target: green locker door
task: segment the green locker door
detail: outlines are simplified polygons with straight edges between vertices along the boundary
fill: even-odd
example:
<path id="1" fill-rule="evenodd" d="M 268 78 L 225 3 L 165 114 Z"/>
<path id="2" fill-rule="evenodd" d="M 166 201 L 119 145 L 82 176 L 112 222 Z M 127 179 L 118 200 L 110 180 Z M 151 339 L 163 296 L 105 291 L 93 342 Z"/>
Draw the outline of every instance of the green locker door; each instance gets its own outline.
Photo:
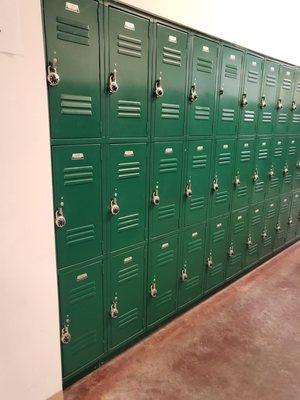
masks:
<path id="1" fill-rule="evenodd" d="M 245 244 L 247 240 L 248 216 L 248 207 L 241 210 L 232 213 L 230 222 L 227 255 L 226 275 L 226 279 L 230 279 L 239 273 L 242 269 L 245 253 L 246 249 Z"/>
<path id="2" fill-rule="evenodd" d="M 98 6 L 96 2 L 91 0 L 81 1 L 77 6 L 60 0 L 44 1 L 45 13 L 45 29 L 47 45 L 47 56 L 48 80 L 51 134 L 52 138 L 92 138 L 100 136 L 100 107 L 99 100 L 100 96 L 99 47 L 98 16 L 97 12 Z M 59 81 L 57 85 L 51 86 L 55 79 L 55 73 L 59 74 Z"/>
<path id="3" fill-rule="evenodd" d="M 248 218 L 249 218 L 247 239 L 245 244 L 246 246 L 246 254 L 244 266 L 246 268 L 254 264 L 259 261 L 259 247 L 261 240 L 261 236 L 263 228 L 263 220 L 264 216 L 263 211 L 264 203 L 260 203 L 249 207 Z"/>
<path id="4" fill-rule="evenodd" d="M 234 176 L 232 184 L 233 185 L 232 204 L 232 209 L 236 210 L 247 206 L 251 197 L 253 183 L 252 182 L 252 177 L 254 160 L 255 150 L 255 139 L 237 139 L 236 159 L 236 163 L 234 172 Z"/>
<path id="5" fill-rule="evenodd" d="M 292 113 L 291 109 L 293 97 L 293 79 L 294 73 L 293 68 L 282 65 L 280 69 L 279 87 L 277 93 L 277 100 L 276 104 L 277 108 L 276 116 L 276 120 L 274 128 L 274 132 L 279 134 L 283 134 L 287 132 L 289 124 L 292 119 Z"/>
<path id="6" fill-rule="evenodd" d="M 187 157 L 187 168 L 183 191 L 184 193 L 184 198 L 183 203 L 185 218 L 185 225 L 192 225 L 206 220 L 211 181 L 210 178 L 210 169 L 212 150 L 212 144 L 211 140 L 194 140 L 188 142 Z"/>
<path id="7" fill-rule="evenodd" d="M 300 70 L 296 68 L 294 75 L 294 85 L 293 104 L 292 102 L 291 107 L 292 115 L 289 124 L 289 133 L 295 134 L 299 134 L 300 130 Z"/>
<path id="8" fill-rule="evenodd" d="M 257 128 L 258 135 L 271 134 L 273 130 L 273 126 L 275 122 L 276 115 L 277 87 L 279 76 L 279 64 L 272 61 L 266 60 L 264 64 L 264 72 L 261 90 L 261 97 L 259 103 L 260 110 L 259 112 Z"/>
<path id="9" fill-rule="evenodd" d="M 189 97 L 188 120 L 188 135 L 212 135 L 213 130 L 214 110 L 215 103 L 216 83 L 218 63 L 219 44 L 203 38 L 195 36 L 193 39 L 193 56 Z M 195 91 L 198 98 L 195 97 Z"/>
<path id="10" fill-rule="evenodd" d="M 181 307 L 198 298 L 202 295 L 203 285 L 203 275 L 205 266 L 204 259 L 205 245 L 206 225 L 202 224 L 186 230 L 182 233 L 182 244 L 183 250 L 182 263 L 179 267 L 179 281 L 178 304 Z"/>
<path id="11" fill-rule="evenodd" d="M 288 223 L 287 234 L 287 242 L 294 240 L 296 238 L 297 228 L 297 223 L 299 218 L 300 206 L 300 191 L 297 191 L 292 193 L 291 206 L 289 213 Z"/>
<path id="12" fill-rule="evenodd" d="M 256 141 L 256 146 L 254 166 L 252 177 L 253 184 L 252 203 L 255 203 L 264 200 L 267 190 L 269 178 L 269 172 L 271 168 L 271 138 L 260 138 L 258 137 Z"/>
<path id="13" fill-rule="evenodd" d="M 60 270 L 58 275 L 60 298 L 61 341 L 63 373 L 64 378 L 97 359 L 104 351 L 103 313 L 102 282 L 102 263 L 99 259 L 78 264 L 77 263 L 76 268 Z"/>
<path id="14" fill-rule="evenodd" d="M 291 202 L 291 194 L 285 194 L 281 196 L 280 195 L 279 204 L 279 212 L 277 218 L 277 222 L 275 227 L 276 235 L 275 233 L 274 250 L 275 250 L 279 248 L 285 244 L 287 238 L 287 234 L 289 222 L 289 217 Z"/>
<path id="15" fill-rule="evenodd" d="M 133 250 L 129 250 L 115 256 L 111 257 L 110 266 L 111 283 L 110 288 L 110 308 L 107 314 L 110 321 L 110 340 L 109 347 L 114 348 L 128 340 L 143 330 L 144 326 L 144 300 L 145 296 L 144 283 L 144 274 L 146 270 L 145 259 L 145 250 L 143 246 Z"/>
<path id="16" fill-rule="evenodd" d="M 150 88 L 148 76 L 149 66 L 149 20 L 135 16 L 129 13 L 109 7 L 108 27 L 109 40 L 109 69 L 107 77 L 107 93 L 109 105 L 109 136 L 113 138 L 123 138 L 147 136 L 147 121 L 149 97 L 149 88 Z M 116 87 L 116 82 L 119 90 L 115 91 Z"/>
<path id="17" fill-rule="evenodd" d="M 147 319 L 148 327 L 167 317 L 175 311 L 176 307 L 178 272 L 178 235 L 174 235 L 158 239 L 150 243 L 149 256 L 149 271 L 147 291 L 148 303 L 147 312 Z"/>
<path id="18" fill-rule="evenodd" d="M 109 194 L 109 199 L 107 199 L 107 214 L 109 230 L 110 246 L 111 250 L 113 251 L 145 240 L 146 215 L 147 169 L 147 155 L 146 144 L 140 143 L 129 143 L 127 144 L 113 144 L 109 145 L 109 170 L 107 173 L 108 181 L 110 185 Z"/>
<path id="19" fill-rule="evenodd" d="M 273 137 L 271 146 L 272 152 L 270 168 L 268 172 L 268 182 L 267 195 L 266 193 L 267 198 L 273 197 L 279 194 L 281 190 L 282 183 L 285 172 L 285 160 L 286 138 L 284 137 Z"/>
<path id="20" fill-rule="evenodd" d="M 258 116 L 259 108 L 259 98 L 261 86 L 262 77 L 263 59 L 259 57 L 255 56 L 251 54 L 247 54 L 245 59 L 244 82 L 240 102 L 241 111 L 240 116 L 239 131 L 239 135 L 248 134 L 253 134 L 255 133 Z"/>
<path id="21" fill-rule="evenodd" d="M 174 137 L 183 136 L 184 132 L 184 121 L 185 105 L 187 96 L 186 89 L 187 61 L 187 34 L 181 31 L 159 24 L 157 24 L 156 51 L 156 57 L 155 80 L 153 87 L 154 109 L 155 109 L 154 134 L 157 137 Z"/>
<path id="22" fill-rule="evenodd" d="M 228 242 L 227 244 L 228 228 L 228 215 L 220 217 L 210 220 L 208 224 L 208 237 L 206 249 L 205 270 L 205 293 L 209 292 L 224 282 L 225 274 L 225 269 L 227 260 Z"/>
<path id="23" fill-rule="evenodd" d="M 278 209 L 278 205 L 279 201 L 277 197 L 276 198 L 270 199 L 265 200 L 264 209 L 264 219 L 259 248 L 259 254 L 260 258 L 266 257 L 272 253 L 273 249 L 274 242 L 275 236 L 275 228 L 277 219 Z"/>
<path id="24" fill-rule="evenodd" d="M 296 138 L 296 164 L 291 168 L 294 168 L 294 177 L 293 188 L 296 189 L 300 188 L 300 136 L 299 134 Z"/>
<path id="25" fill-rule="evenodd" d="M 183 187 L 181 183 L 182 179 L 182 165 L 183 160 L 182 153 L 182 143 L 176 142 L 162 142 L 160 143 L 155 143 L 153 147 L 153 172 L 150 199 L 150 228 L 151 236 L 157 236 L 176 229 L 179 227 L 180 205 L 181 195 L 182 197 Z"/>
<path id="26" fill-rule="evenodd" d="M 56 240 L 57 260 L 58 268 L 66 267 L 79 262 L 93 258 L 101 254 L 102 221 L 101 216 L 100 177 L 100 145 L 72 145 L 70 146 L 54 146 L 52 150 L 53 173 L 54 187 L 55 226 Z"/>
<path id="27" fill-rule="evenodd" d="M 242 71 L 243 52 L 233 48 L 225 46 L 223 46 L 222 61 L 222 65 L 220 73 L 220 85 L 218 93 L 218 111 L 216 115 L 216 133 L 220 135 L 226 135 L 230 134 L 235 135 L 236 133 L 240 103 L 240 91 Z"/>
<path id="28" fill-rule="evenodd" d="M 232 191 L 233 172 L 234 160 L 234 148 L 235 143 L 234 139 L 224 139 L 220 140 L 217 140 L 215 146 L 215 161 L 214 170 L 212 175 L 211 192 L 211 217 L 221 215 L 229 211 Z"/>
<path id="29" fill-rule="evenodd" d="M 297 160 L 296 145 L 296 137 L 292 137 L 288 136 L 286 140 L 285 162 L 283 166 L 282 173 L 282 185 L 281 192 L 284 193 L 290 192 L 292 189 L 295 175 L 296 171 Z"/>

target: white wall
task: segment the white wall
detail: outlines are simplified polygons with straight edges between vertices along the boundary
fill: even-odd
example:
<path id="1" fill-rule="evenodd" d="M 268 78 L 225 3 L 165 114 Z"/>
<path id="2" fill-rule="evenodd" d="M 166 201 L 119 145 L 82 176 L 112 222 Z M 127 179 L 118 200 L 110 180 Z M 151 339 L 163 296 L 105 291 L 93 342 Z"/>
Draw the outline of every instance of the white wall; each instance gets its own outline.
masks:
<path id="1" fill-rule="evenodd" d="M 1 8 L 10 2 L 15 14 L 20 4 L 21 33 L 23 40 L 18 50 L 24 55 L 0 54 L 0 223 L 0 398 L 4 400 L 44 400 L 61 389 L 61 381 L 57 290 L 54 241 L 49 135 L 41 13 L 39 0 L 0 0 L 0 22 L 1 20 Z M 11 41 L 8 47 L 14 45 L 12 31 L 8 36 Z M 15 16 L 12 23 L 16 32 L 18 22 Z M 4 31 L 9 27 L 0 25 Z"/>
<path id="2" fill-rule="evenodd" d="M 288 62 L 300 65 L 300 53 L 298 49 L 300 4 L 299 0 L 280 1 L 276 0 L 197 0 L 122 0 L 124 2 L 191 27 L 201 31 L 221 38 L 251 49 Z"/>

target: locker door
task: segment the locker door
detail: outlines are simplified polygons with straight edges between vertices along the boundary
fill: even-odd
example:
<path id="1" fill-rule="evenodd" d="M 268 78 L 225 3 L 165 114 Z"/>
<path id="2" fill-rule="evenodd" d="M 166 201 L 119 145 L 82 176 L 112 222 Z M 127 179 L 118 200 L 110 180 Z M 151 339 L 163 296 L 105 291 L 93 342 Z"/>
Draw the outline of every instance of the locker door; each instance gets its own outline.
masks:
<path id="1" fill-rule="evenodd" d="M 287 137 L 286 141 L 285 162 L 282 171 L 282 185 L 281 192 L 284 193 L 290 192 L 292 189 L 294 179 L 296 170 L 297 159 L 296 148 L 296 137 Z"/>
<path id="2" fill-rule="evenodd" d="M 299 134 L 300 130 L 300 69 L 296 69 L 294 75 L 294 89 L 293 102 L 295 102 L 291 104 L 291 108 L 292 114 L 289 124 L 289 133 L 295 134 Z"/>
<path id="3" fill-rule="evenodd" d="M 297 228 L 297 223 L 299 218 L 300 206 L 300 192 L 298 191 L 292 193 L 291 206 L 289 213 L 288 223 L 287 234 L 287 242 L 294 240 L 296 238 Z"/>
<path id="4" fill-rule="evenodd" d="M 126 341 L 142 331 L 144 326 L 144 299 L 145 295 L 144 284 L 144 272 L 146 271 L 145 258 L 145 251 L 144 246 L 112 257 L 110 263 L 111 284 L 110 291 L 110 311 L 108 317 L 110 320 L 110 343 L 109 347 L 113 348 Z"/>
<path id="5" fill-rule="evenodd" d="M 155 115 L 155 131 L 154 135 L 157 137 L 174 137 L 183 136 L 184 132 L 184 117 L 186 97 L 187 97 L 186 90 L 187 54 L 187 34 L 181 31 L 159 24 L 157 24 L 156 55 L 155 81 L 153 91 Z"/>
<path id="6" fill-rule="evenodd" d="M 245 267 L 252 265 L 257 262 L 258 262 L 259 258 L 259 245 L 261 241 L 261 236 L 263 225 L 263 216 L 264 218 L 263 209 L 264 203 L 262 203 L 251 206 L 250 205 L 248 217 L 249 219 L 247 240 L 246 241 L 246 251 L 245 264 L 244 262 Z"/>
<path id="7" fill-rule="evenodd" d="M 263 226 L 261 234 L 260 243 L 259 248 L 260 246 L 259 252 L 260 258 L 266 257 L 266 256 L 271 254 L 273 250 L 274 241 L 275 237 L 275 229 L 277 217 L 278 209 L 278 197 L 266 200 L 264 206 L 264 219 Z"/>
<path id="8" fill-rule="evenodd" d="M 289 222 L 289 217 L 291 202 L 291 194 L 285 195 L 287 194 L 280 196 L 279 205 L 279 212 L 277 218 L 277 222 L 275 228 L 276 233 L 275 235 L 274 248 L 275 250 L 279 248 L 284 245 L 286 241 Z"/>
<path id="9" fill-rule="evenodd" d="M 178 228 L 179 224 L 180 201 L 182 193 L 182 186 L 181 182 L 182 178 L 182 143 L 176 142 L 171 143 L 167 142 L 155 143 L 153 149 L 153 171 L 151 192 L 150 217 L 150 221 L 151 225 L 150 230 L 152 236 L 156 236 Z"/>
<path id="10" fill-rule="evenodd" d="M 292 113 L 291 109 L 293 94 L 293 77 L 294 73 L 293 68 L 281 65 L 280 69 L 280 73 L 278 95 L 276 106 L 277 106 L 276 119 L 274 128 L 274 132 L 279 134 L 283 134 L 287 132 L 290 121 L 292 118 Z"/>
<path id="11" fill-rule="evenodd" d="M 55 220 L 56 224 L 55 228 L 56 240 L 57 260 L 58 268 L 65 267 L 97 256 L 101 254 L 101 234 L 102 230 L 101 209 L 100 186 L 100 145 L 71 145 L 69 146 L 54 146 L 52 152 L 54 188 L 54 194 Z M 65 226 L 63 224 L 65 218 Z"/>
<path id="12" fill-rule="evenodd" d="M 110 185 L 107 211 L 108 220 L 110 243 L 110 247 L 112 251 L 140 242 L 145 241 L 146 213 L 146 183 L 147 157 L 146 144 L 141 143 L 137 144 L 113 144 L 109 145 L 109 173 L 108 180 Z"/>
<path id="13" fill-rule="evenodd" d="M 204 257 L 205 247 L 206 224 L 202 224 L 192 228 L 190 228 L 182 233 L 182 240 L 183 252 L 182 263 L 179 267 L 179 286 L 178 301 L 179 307 L 183 306 L 201 296 L 203 288 Z"/>
<path id="14" fill-rule="evenodd" d="M 253 183 L 252 182 L 253 165 L 254 161 L 255 139 L 238 139 L 237 143 L 236 158 L 236 164 L 234 172 L 234 176 L 232 184 L 233 186 L 232 209 L 236 210 L 247 206 L 251 197 Z"/>
<path id="15" fill-rule="evenodd" d="M 261 85 L 262 75 L 263 59 L 259 57 L 247 54 L 245 58 L 245 71 L 244 82 L 240 102 L 241 111 L 240 115 L 239 134 L 254 134 L 258 117 L 259 105 L 259 98 Z"/>
<path id="16" fill-rule="evenodd" d="M 293 188 L 296 189 L 300 188 L 300 136 L 299 134 L 296 138 L 296 162 L 294 166 L 291 168 L 294 168 L 294 177 Z"/>
<path id="17" fill-rule="evenodd" d="M 178 261 L 178 235 L 173 235 L 156 240 L 150 243 L 149 256 L 149 271 L 147 292 L 148 296 L 148 311 L 147 316 L 148 326 L 152 325 L 173 313 L 176 309 Z"/>
<path id="18" fill-rule="evenodd" d="M 147 120 L 149 97 L 149 82 L 148 78 L 149 64 L 149 20 L 135 16 L 129 13 L 118 10 L 110 7 L 108 20 L 109 28 L 109 68 L 107 80 L 107 92 L 109 107 L 109 136 L 115 138 L 136 137 L 147 136 Z M 118 90 L 113 92 L 115 82 L 117 82 Z M 109 85 L 112 80 L 111 90 Z"/>
<path id="19" fill-rule="evenodd" d="M 221 74 L 218 101 L 218 112 L 216 116 L 216 133 L 220 135 L 226 135 L 230 134 L 235 135 L 237 126 L 239 107 L 240 107 L 239 100 L 240 91 L 242 66 L 243 56 L 243 52 L 224 45 L 222 56 L 222 65 L 220 73 Z"/>
<path id="20" fill-rule="evenodd" d="M 57 72 L 60 80 L 57 86 L 51 86 L 48 82 L 51 134 L 52 138 L 85 138 L 100 137 L 100 112 L 99 99 L 100 95 L 99 68 L 99 39 L 97 11 L 98 7 L 96 1 L 88 0 L 83 4 L 78 5 L 78 12 L 73 12 L 66 2 L 58 0 L 44 1 L 45 13 L 45 29 L 47 45 L 47 65 L 51 72 Z"/>
<path id="21" fill-rule="evenodd" d="M 216 83 L 218 62 L 219 46 L 218 44 L 209 40 L 195 36 L 193 39 L 193 59 L 192 66 L 189 98 L 188 121 L 188 135 L 212 135 L 213 129 L 214 109 L 215 103 Z M 193 97 L 195 91 L 197 92 L 198 98 Z"/>
<path id="22" fill-rule="evenodd" d="M 208 227 L 208 239 L 206 249 L 205 272 L 205 292 L 208 292 L 215 288 L 224 282 L 225 269 L 226 265 L 227 258 L 227 254 L 228 246 L 227 248 L 228 225 L 228 215 L 216 218 L 210 221 Z"/>
<path id="23" fill-rule="evenodd" d="M 60 270 L 58 274 L 60 298 L 61 344 L 62 352 L 63 376 L 66 377 L 88 363 L 95 361 L 104 351 L 103 341 L 104 337 L 103 328 L 103 322 L 102 273 L 102 262 L 97 260 L 77 264 L 76 268 Z M 72 337 L 67 337 L 69 333 Z"/>
<path id="24" fill-rule="evenodd" d="M 212 142 L 209 140 L 197 140 L 188 142 L 187 168 L 183 191 L 184 193 L 184 198 L 183 202 L 185 217 L 185 226 L 201 222 L 206 219 L 208 206 L 208 202 L 211 182 L 210 177 L 210 170 L 212 147 Z"/>
<path id="25" fill-rule="evenodd" d="M 272 149 L 271 163 L 270 168 L 268 172 L 268 179 L 267 198 L 273 197 L 279 194 L 281 189 L 285 168 L 285 153 L 286 141 L 285 137 L 274 137 L 272 140 L 271 150 Z"/>
<path id="26" fill-rule="evenodd" d="M 247 229 L 248 211 L 248 207 L 243 209 L 232 213 L 231 218 L 229 230 L 229 236 L 227 254 L 226 279 L 229 279 L 238 274 L 242 269 L 245 253 L 246 249 L 245 244 L 247 240 Z"/>
<path id="27" fill-rule="evenodd" d="M 276 101 L 277 87 L 279 76 L 279 64 L 272 61 L 266 60 L 264 64 L 264 74 L 262 84 L 261 93 L 261 97 L 259 103 L 260 110 L 259 112 L 257 129 L 258 135 L 271 134 L 273 130 L 273 126 L 275 122 L 276 114 Z"/>
<path id="28" fill-rule="evenodd" d="M 233 173 L 234 151 L 234 139 L 224 139 L 216 141 L 215 158 L 215 163 L 214 170 L 212 175 L 211 194 L 211 216 L 213 217 L 224 214 L 229 211 L 232 189 Z"/>
<path id="29" fill-rule="evenodd" d="M 271 166 L 271 138 L 257 138 L 255 155 L 254 168 L 252 175 L 253 187 L 252 199 L 252 203 L 258 202 L 264 200 L 266 194 L 268 183 L 269 177 L 269 173 Z"/>

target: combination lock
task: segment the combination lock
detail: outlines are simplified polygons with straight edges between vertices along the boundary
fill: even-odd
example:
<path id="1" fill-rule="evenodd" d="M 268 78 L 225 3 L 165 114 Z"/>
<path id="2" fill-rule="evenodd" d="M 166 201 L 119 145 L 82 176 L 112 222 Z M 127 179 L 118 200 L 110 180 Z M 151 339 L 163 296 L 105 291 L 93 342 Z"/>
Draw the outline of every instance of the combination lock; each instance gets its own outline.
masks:
<path id="1" fill-rule="evenodd" d="M 259 175 L 257 170 L 256 169 L 253 175 L 253 181 L 255 182 L 259 179 Z"/>
<path id="2" fill-rule="evenodd" d="M 196 101 L 198 99 L 198 95 L 196 91 L 196 86 L 194 83 L 191 87 L 190 91 L 189 100 L 192 102 Z"/>
<path id="3" fill-rule="evenodd" d="M 112 215 L 116 215 L 120 212 L 120 208 L 118 204 L 117 203 L 117 199 L 115 198 L 113 198 L 110 203 L 110 211 Z"/>
<path id="4" fill-rule="evenodd" d="M 214 191 L 218 191 L 219 187 L 217 178 L 215 178 L 214 180 L 213 178 L 212 189 Z"/>
<path id="5" fill-rule="evenodd" d="M 229 248 L 228 252 L 228 256 L 231 257 L 234 255 L 234 250 L 232 244 Z"/>
<path id="6" fill-rule="evenodd" d="M 207 259 L 207 264 L 208 268 L 212 268 L 213 266 L 213 260 L 211 254 Z"/>
<path id="7" fill-rule="evenodd" d="M 246 243 L 248 247 L 252 246 L 252 239 L 250 235 L 247 240 L 247 243 Z"/>
<path id="8" fill-rule="evenodd" d="M 50 86 L 56 86 L 58 85 L 60 81 L 60 77 L 58 73 L 57 72 L 57 60 L 55 57 L 52 62 L 51 60 L 48 65 L 47 72 L 47 80 Z"/>
<path id="9" fill-rule="evenodd" d="M 150 287 L 150 293 L 151 297 L 155 298 L 156 297 L 158 292 L 156 287 L 156 283 L 154 282 L 153 282 Z"/>
<path id="10" fill-rule="evenodd" d="M 64 216 L 62 207 L 61 207 L 57 209 L 55 213 L 55 225 L 59 228 L 61 228 L 65 226 L 66 224 L 66 220 Z"/>
<path id="11" fill-rule="evenodd" d="M 151 199 L 153 204 L 155 205 L 159 205 L 160 203 L 160 198 L 158 194 L 158 189 L 156 189 L 152 194 L 152 199 Z"/>
<path id="12" fill-rule="evenodd" d="M 263 230 L 262 235 L 261 235 L 264 240 L 267 238 L 267 231 L 265 230 Z"/>
<path id="13" fill-rule="evenodd" d="M 274 167 L 271 167 L 270 171 L 269 169 L 269 174 L 268 174 L 270 179 L 272 179 L 274 177 L 275 173 Z"/>
<path id="14" fill-rule="evenodd" d="M 110 311 L 110 315 L 112 319 L 113 317 L 113 319 L 118 317 L 119 313 L 119 311 L 117 307 L 117 302 L 115 301 L 111 304 Z"/>
<path id="15" fill-rule="evenodd" d="M 277 109 L 282 109 L 283 107 L 283 103 L 281 99 L 278 99 L 277 102 Z"/>
<path id="16" fill-rule="evenodd" d="M 109 93 L 114 93 L 118 91 L 119 90 L 119 86 L 117 82 L 117 73 L 116 68 L 111 74 L 110 72 L 108 83 L 108 89 Z"/>
<path id="17" fill-rule="evenodd" d="M 261 108 L 265 108 L 267 105 L 265 96 L 263 96 L 261 97 L 260 106 Z"/>
<path id="18" fill-rule="evenodd" d="M 240 179 L 239 175 L 236 175 L 234 179 L 234 186 L 237 187 L 239 186 L 241 182 L 240 183 Z"/>
<path id="19" fill-rule="evenodd" d="M 68 326 L 65 325 L 62 329 L 61 332 L 61 342 L 64 344 L 66 344 L 70 343 L 71 339 L 71 335 L 69 331 Z"/>
<path id="20" fill-rule="evenodd" d="M 188 279 L 188 276 L 186 267 L 184 267 L 181 272 L 181 280 L 184 281 Z"/>
<path id="21" fill-rule="evenodd" d="M 160 78 L 156 81 L 155 85 L 154 94 L 158 99 L 158 97 L 162 97 L 164 93 L 164 91 L 161 84 L 161 78 Z"/>
<path id="22" fill-rule="evenodd" d="M 185 192 L 186 197 L 188 198 L 192 196 L 192 190 L 191 183 L 190 183 L 186 185 Z"/>
<path id="23" fill-rule="evenodd" d="M 246 107 L 248 103 L 247 98 L 247 96 L 245 92 L 242 96 L 241 105 L 242 107 Z"/>

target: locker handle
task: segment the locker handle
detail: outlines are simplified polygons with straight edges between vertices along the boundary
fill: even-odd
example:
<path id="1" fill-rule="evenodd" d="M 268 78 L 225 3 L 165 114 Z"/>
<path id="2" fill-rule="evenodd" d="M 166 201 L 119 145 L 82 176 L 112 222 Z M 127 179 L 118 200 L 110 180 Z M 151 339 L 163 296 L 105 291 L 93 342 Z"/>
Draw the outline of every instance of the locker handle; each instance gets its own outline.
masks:
<path id="1" fill-rule="evenodd" d="M 234 249 L 232 244 L 229 248 L 228 252 L 228 256 L 231 257 L 234 255 Z"/>
<path id="2" fill-rule="evenodd" d="M 288 220 L 288 224 L 289 226 L 293 224 L 293 220 L 292 217 L 289 217 Z"/>
<path id="3" fill-rule="evenodd" d="M 218 191 L 219 187 L 218 181 L 216 177 L 215 179 L 214 177 L 212 185 L 212 190 L 214 191 Z"/>
<path id="4" fill-rule="evenodd" d="M 224 93 L 224 88 L 220 88 L 219 91 L 219 95 L 223 95 Z"/>
<path id="5" fill-rule="evenodd" d="M 297 109 L 296 102 L 294 99 L 292 102 L 291 110 L 294 111 Z"/>
<path id="6" fill-rule="evenodd" d="M 155 298 L 157 296 L 158 292 L 156 287 L 156 283 L 154 282 L 153 281 L 150 287 L 150 293 L 151 297 Z"/>
<path id="7" fill-rule="evenodd" d="M 55 213 L 55 225 L 59 228 L 63 228 L 66 224 L 66 220 L 63 213 L 63 208 L 61 207 L 57 209 Z"/>
<path id="8" fill-rule="evenodd" d="M 277 109 L 282 109 L 283 107 L 283 103 L 281 99 L 278 99 L 277 102 Z"/>
<path id="9" fill-rule="evenodd" d="M 234 179 L 234 186 L 237 187 L 241 184 L 241 183 L 239 175 L 236 175 Z"/>
<path id="10" fill-rule="evenodd" d="M 117 205 L 117 200 L 115 196 L 111 201 L 110 204 L 110 211 L 112 215 L 116 215 L 120 212 L 120 208 L 118 204 Z"/>
<path id="11" fill-rule="evenodd" d="M 296 168 L 299 169 L 300 169 L 300 161 L 297 161 L 296 164 Z"/>
<path id="12" fill-rule="evenodd" d="M 110 314 L 111 318 L 115 319 L 116 318 L 118 317 L 119 313 L 118 307 L 117 306 L 117 302 L 115 301 L 111 304 L 110 309 Z"/>
<path id="13" fill-rule="evenodd" d="M 255 181 L 259 180 L 259 175 L 257 170 L 255 170 L 252 179 L 253 177 L 253 182 L 257 182 Z"/>
<path id="14" fill-rule="evenodd" d="M 58 73 L 57 72 L 57 58 L 54 58 L 53 60 L 48 63 L 47 72 L 47 80 L 49 85 L 53 87 L 58 85 L 60 81 L 60 77 Z"/>
<path id="15" fill-rule="evenodd" d="M 188 279 L 187 268 L 185 267 L 183 267 L 181 272 L 181 276 L 180 276 L 182 281 L 184 281 Z"/>
<path id="16" fill-rule="evenodd" d="M 264 241 L 267 237 L 267 233 L 266 229 L 264 229 L 261 236 L 262 236 L 262 237 Z"/>
<path id="17" fill-rule="evenodd" d="M 71 335 L 69 331 L 69 329 L 67 325 L 64 325 L 64 326 L 61 331 L 61 342 L 64 344 L 66 344 L 70 343 L 71 339 Z"/>
<path id="18" fill-rule="evenodd" d="M 158 189 L 156 189 L 152 194 L 152 203 L 155 205 L 159 205 L 160 203 L 160 198 L 158 193 Z"/>
<path id="19" fill-rule="evenodd" d="M 161 76 L 157 81 L 156 79 L 154 93 L 155 97 L 162 97 L 164 93 L 163 86 L 162 88 L 161 81 Z"/>
<path id="20" fill-rule="evenodd" d="M 246 243 L 248 247 L 251 247 L 253 243 L 252 244 L 252 239 L 250 235 L 249 235 Z"/>
<path id="21" fill-rule="evenodd" d="M 268 174 L 270 179 L 272 179 L 274 177 L 275 173 L 274 167 L 272 165 L 271 169 L 270 169 Z"/>
<path id="22" fill-rule="evenodd" d="M 261 97 L 260 106 L 261 108 L 265 108 L 267 105 L 265 96 L 263 96 Z"/>
<path id="23" fill-rule="evenodd" d="M 242 96 L 241 105 L 242 107 L 246 107 L 248 103 L 247 96 L 247 95 L 245 92 Z"/>
<path id="24" fill-rule="evenodd" d="M 185 195 L 188 199 L 189 198 L 192 196 L 192 188 L 191 183 L 188 183 L 185 188 Z"/>
<path id="25" fill-rule="evenodd" d="M 115 68 L 114 71 L 109 74 L 108 85 L 108 89 L 109 93 L 114 93 L 118 91 L 119 90 L 119 86 L 117 82 L 117 72 Z"/>
<path id="26" fill-rule="evenodd" d="M 288 173 L 289 169 L 287 164 L 285 164 L 283 168 L 283 172 L 282 170 L 284 176 L 285 175 Z"/>
<path id="27" fill-rule="evenodd" d="M 189 96 L 189 100 L 192 102 L 196 101 L 198 99 L 198 95 L 196 89 L 196 84 L 194 83 L 191 87 Z"/>
<path id="28" fill-rule="evenodd" d="M 276 232 L 279 232 L 281 230 L 281 226 L 280 223 L 277 223 L 275 227 Z"/>
<path id="29" fill-rule="evenodd" d="M 207 259 L 207 266 L 208 268 L 212 268 L 213 266 L 213 262 L 212 255 L 210 255 Z"/>

